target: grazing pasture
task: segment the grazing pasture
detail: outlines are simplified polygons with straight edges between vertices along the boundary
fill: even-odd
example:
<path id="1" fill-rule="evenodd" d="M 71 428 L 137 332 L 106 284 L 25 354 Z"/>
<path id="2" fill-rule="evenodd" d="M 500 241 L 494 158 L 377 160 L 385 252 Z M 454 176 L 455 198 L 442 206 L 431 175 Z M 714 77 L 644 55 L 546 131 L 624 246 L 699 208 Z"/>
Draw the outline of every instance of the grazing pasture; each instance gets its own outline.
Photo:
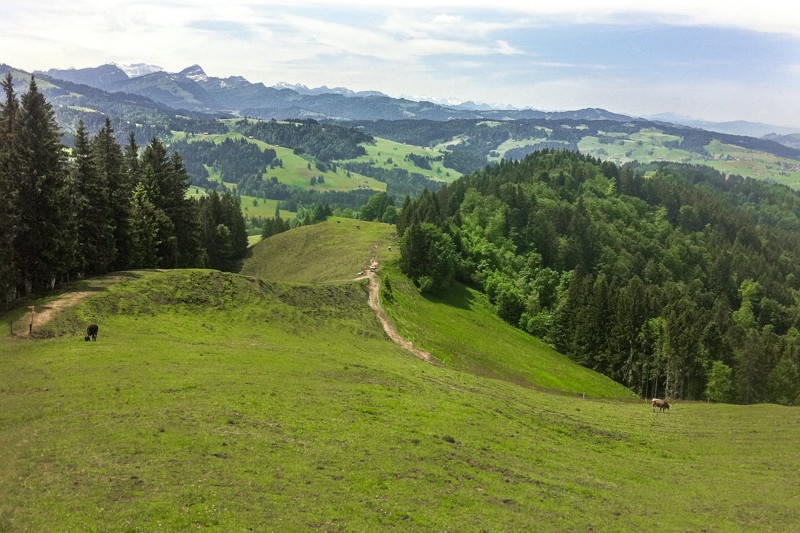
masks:
<path id="1" fill-rule="evenodd" d="M 92 293 L 39 329 L 35 339 L 0 337 L 0 531 L 102 530 L 131 531 L 218 530 L 429 531 L 462 530 L 626 531 L 652 529 L 668 531 L 792 531 L 800 525 L 800 410 L 770 405 L 740 406 L 677 402 L 668 413 L 652 413 L 649 399 L 583 397 L 572 390 L 560 395 L 520 385 L 481 369 L 505 366 L 535 383 L 541 364 L 511 353 L 517 339 L 502 347 L 506 332 L 486 322 L 477 294 L 422 302 L 404 286 L 385 251 L 378 274 L 390 276 L 395 300 L 388 313 L 413 340 L 446 360 L 443 368 L 423 362 L 387 339 L 365 298 L 366 280 L 346 281 L 351 265 L 323 255 L 322 249 L 286 242 L 288 262 L 304 255 L 303 273 L 287 281 L 200 270 L 131 272 L 80 282 L 69 290 Z M 347 248 L 365 266 L 389 236 L 385 225 L 360 222 L 360 229 L 332 221 L 282 234 L 311 241 L 310 228 L 325 232 L 337 253 Z M 102 325 L 102 343 L 83 342 L 87 322 Z M 333 273 L 309 284 L 310 272 L 330 262 Z M 450 339 L 432 339 L 448 319 L 455 328 Z M 562 383 L 568 387 L 577 375 L 564 361 Z M 25 306 L 2 315 L 5 321 L 24 318 Z M 470 368 L 467 359 L 481 356 L 481 368 Z M 535 349 L 527 358 L 556 358 Z M 491 361 L 492 342 L 503 360 Z M 467 333 L 470 308 L 476 333 Z"/>

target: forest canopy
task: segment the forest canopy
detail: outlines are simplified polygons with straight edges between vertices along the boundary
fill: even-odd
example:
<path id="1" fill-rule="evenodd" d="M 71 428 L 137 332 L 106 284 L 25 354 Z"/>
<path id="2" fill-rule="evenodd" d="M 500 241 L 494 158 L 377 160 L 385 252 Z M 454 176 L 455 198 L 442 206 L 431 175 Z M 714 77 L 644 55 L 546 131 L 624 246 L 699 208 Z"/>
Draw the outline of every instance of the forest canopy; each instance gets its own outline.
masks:
<path id="1" fill-rule="evenodd" d="M 501 318 L 545 340 L 580 363 L 604 373 L 644 396 L 800 404 L 800 195 L 786 187 L 722 174 L 708 167 L 671 164 L 620 167 L 569 151 L 544 150 L 517 162 L 504 161 L 405 204 L 398 217 L 398 234 L 406 241 L 435 226 L 451 238 L 456 250 L 454 277 L 486 292 Z M 428 274 L 417 264 L 411 275 L 421 280 Z M 441 271 L 441 265 L 431 264 L 427 281 Z"/>

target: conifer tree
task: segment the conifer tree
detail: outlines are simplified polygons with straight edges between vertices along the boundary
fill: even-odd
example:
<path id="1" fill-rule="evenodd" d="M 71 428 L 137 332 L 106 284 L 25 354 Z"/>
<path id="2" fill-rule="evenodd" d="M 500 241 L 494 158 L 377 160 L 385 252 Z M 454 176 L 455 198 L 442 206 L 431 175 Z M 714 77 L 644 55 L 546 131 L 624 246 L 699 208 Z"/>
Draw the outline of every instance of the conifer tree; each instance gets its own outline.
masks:
<path id="1" fill-rule="evenodd" d="M 161 220 L 166 217 L 158 210 L 150 199 L 146 189 L 143 184 L 139 182 L 134 189 L 132 201 L 130 226 L 131 230 L 131 247 L 129 261 L 131 268 L 153 268 L 158 266 L 159 234 Z"/>
<path id="2" fill-rule="evenodd" d="M 216 228 L 219 222 L 222 218 L 222 206 L 219 195 L 216 191 L 212 191 L 207 195 L 199 200 L 198 216 L 201 242 L 202 247 L 205 251 L 204 266 L 211 268 L 219 268 L 220 263 L 219 256 L 217 252 L 217 235 Z"/>
<path id="3" fill-rule="evenodd" d="M 136 142 L 135 134 L 132 130 L 129 134 L 129 140 L 127 145 L 125 146 L 123 158 L 124 162 L 124 168 L 127 174 L 127 178 L 132 189 L 141 181 L 141 163 L 139 155 L 139 147 Z"/>
<path id="4" fill-rule="evenodd" d="M 133 183 L 130 175 L 127 171 L 123 153 L 115 138 L 111 120 L 107 117 L 104 125 L 93 140 L 91 144 L 92 158 L 101 182 L 105 182 L 107 189 L 107 217 L 113 232 L 113 241 L 109 244 L 113 246 L 113 260 L 109 267 L 113 269 L 123 269 L 128 267 L 128 255 L 130 248 L 130 224 Z"/>
<path id="5" fill-rule="evenodd" d="M 15 123 L 18 112 L 18 103 L 14 92 L 12 75 L 9 71 L 2 84 L 5 95 L 5 102 L 0 104 L 0 236 L 0 293 L 0 302 L 6 302 L 12 300 L 16 295 L 16 282 L 14 244 L 18 231 L 19 218 L 18 213 L 18 195 L 16 169 L 14 162 L 13 139 L 15 132 Z"/>
<path id="6" fill-rule="evenodd" d="M 77 210 L 77 238 L 79 245 L 77 270 L 92 276 L 107 272 L 115 254 L 114 234 L 109 215 L 109 191 L 105 176 L 96 167 L 83 121 L 80 121 L 75 139 L 74 160 L 72 175 L 75 191 L 74 205 Z"/>
<path id="7" fill-rule="evenodd" d="M 248 244 L 248 238 L 245 221 L 241 209 L 241 198 L 226 190 L 221 199 L 221 203 L 223 211 L 223 216 L 222 223 L 226 225 L 230 231 L 232 253 L 236 261 L 244 258 L 247 252 Z"/>
<path id="8" fill-rule="evenodd" d="M 62 204 L 67 172 L 63 149 L 57 125 L 52 107 L 38 89 L 35 80 L 31 78 L 28 91 L 22 95 L 11 148 L 18 173 L 20 218 L 19 229 L 14 242 L 19 280 L 19 290 L 24 294 L 53 287 L 56 281 L 69 270 L 64 249 L 68 241 L 62 221 Z"/>
<path id="9" fill-rule="evenodd" d="M 170 158 L 165 191 L 169 196 L 169 201 L 173 203 L 164 210 L 173 222 L 175 228 L 178 247 L 178 266 L 183 268 L 196 265 L 201 255 L 199 228 L 197 224 L 197 204 L 186 197 L 189 187 L 190 176 L 179 153 L 173 153 Z"/>

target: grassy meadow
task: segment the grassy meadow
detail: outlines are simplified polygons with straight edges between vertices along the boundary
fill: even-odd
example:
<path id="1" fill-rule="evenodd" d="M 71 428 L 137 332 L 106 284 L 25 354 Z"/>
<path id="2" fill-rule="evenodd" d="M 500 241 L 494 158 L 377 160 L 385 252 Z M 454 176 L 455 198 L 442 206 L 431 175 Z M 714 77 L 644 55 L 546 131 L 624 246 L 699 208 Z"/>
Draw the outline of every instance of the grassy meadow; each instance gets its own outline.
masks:
<path id="1" fill-rule="evenodd" d="M 530 338 L 515 336 L 492 320 L 481 296 L 463 288 L 438 301 L 417 296 L 391 265 L 396 253 L 391 225 L 335 220 L 274 236 L 255 247 L 247 276 L 204 270 L 126 272 L 76 283 L 58 298 L 82 291 L 87 297 L 35 330 L 37 338 L 0 337 L 0 531 L 168 531 L 205 529 L 215 531 L 528 531 L 795 531 L 800 525 L 800 410 L 770 405 L 739 406 L 676 402 L 669 413 L 653 413 L 647 403 L 607 384 L 607 398 L 581 397 L 572 365 Z M 351 281 L 376 252 L 392 282 L 394 299 L 388 311 L 403 332 L 447 363 L 441 367 L 424 363 L 388 340 L 365 299 L 366 280 Z M 513 383 L 515 376 L 534 384 L 550 375 L 549 388 L 563 388 L 563 395 Z M 97 343 L 82 340 L 88 322 L 101 324 Z M 3 315 L 3 321 L 23 320 L 27 303 Z"/>
<path id="2" fill-rule="evenodd" d="M 366 222 L 347 218 L 330 217 L 326 222 L 297 228 L 271 237 L 253 249 L 252 256 L 243 267 L 242 274 L 272 281 L 281 281 L 293 283 L 335 283 L 352 280 L 368 267 L 373 256 L 378 260 L 396 260 L 399 256 L 395 226 L 386 224 Z"/>
<path id="3" fill-rule="evenodd" d="M 258 146 L 263 150 L 269 148 L 274 149 L 278 158 L 283 162 L 283 166 L 267 169 L 263 175 L 264 179 L 276 178 L 280 182 L 292 187 L 325 191 L 344 191 L 365 188 L 381 191 L 386 191 L 386 184 L 371 178 L 339 168 L 335 171 L 329 169 L 323 172 L 316 168 L 315 164 L 301 156 L 294 153 L 293 149 L 272 145 L 255 139 L 247 138 L 240 134 L 230 133 L 226 134 L 203 134 L 195 135 L 189 140 L 200 141 L 198 140 L 220 143 L 229 138 L 234 140 L 245 139 L 249 142 Z M 321 175 L 324 179 L 324 183 L 311 186 L 310 182 L 312 177 L 317 178 Z M 174 138 L 185 138 L 179 132 Z"/>
<path id="4" fill-rule="evenodd" d="M 477 374 L 510 381 L 524 386 L 593 397 L 624 398 L 636 398 L 631 391 L 602 375 L 587 369 L 555 351 L 549 346 L 507 323 L 498 317 L 485 296 L 477 291 L 456 282 L 445 295 L 424 297 L 397 268 L 389 267 L 383 275 L 391 281 L 392 297 L 383 303 L 390 317 L 402 335 L 446 365 Z"/>
<path id="5" fill-rule="evenodd" d="M 376 167 L 388 169 L 395 168 L 401 168 L 406 170 L 410 173 L 417 173 L 438 181 L 452 182 L 461 177 L 461 173 L 453 169 L 443 166 L 441 161 L 431 161 L 431 170 L 423 169 L 406 157 L 410 154 L 431 158 L 441 158 L 442 154 L 441 150 L 405 144 L 378 137 L 375 137 L 375 144 L 364 144 L 367 154 L 348 161 L 373 163 Z"/>
<path id="6" fill-rule="evenodd" d="M 623 164 L 634 160 L 645 163 L 656 161 L 672 161 L 709 166 L 723 173 L 774 181 L 788 186 L 794 189 L 800 189 L 800 162 L 767 153 L 714 141 L 708 144 L 705 148 L 707 155 L 703 157 L 696 153 L 664 145 L 664 142 L 681 141 L 680 137 L 666 134 L 655 129 L 644 129 L 633 135 L 618 134 L 618 139 L 612 143 L 601 143 L 597 137 L 591 136 L 584 137 L 578 144 L 580 151 L 604 160 L 610 160 L 618 164 Z"/>

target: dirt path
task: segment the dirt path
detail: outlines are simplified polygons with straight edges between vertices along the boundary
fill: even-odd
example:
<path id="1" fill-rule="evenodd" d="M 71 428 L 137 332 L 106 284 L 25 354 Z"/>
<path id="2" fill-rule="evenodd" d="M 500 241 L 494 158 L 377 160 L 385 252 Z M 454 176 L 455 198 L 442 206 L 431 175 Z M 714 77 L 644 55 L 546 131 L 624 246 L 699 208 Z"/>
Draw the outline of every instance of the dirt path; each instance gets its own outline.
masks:
<path id="1" fill-rule="evenodd" d="M 415 347 L 412 342 L 402 337 L 388 317 L 380 302 L 380 280 L 377 272 L 379 264 L 375 258 L 373 258 L 367 271 L 366 276 L 362 276 L 356 279 L 364 279 L 365 277 L 369 279 L 368 289 L 369 293 L 369 305 L 375 313 L 388 337 L 395 343 L 408 351 L 417 357 L 427 362 L 439 366 L 443 365 L 428 352 Z M 377 245 L 373 250 L 373 256 L 377 249 Z"/>
<path id="2" fill-rule="evenodd" d="M 41 327 L 49 322 L 59 313 L 65 309 L 72 307 L 91 296 L 94 293 L 90 291 L 84 291 L 80 292 L 70 292 L 46 304 L 36 308 L 33 321 L 33 330 L 36 331 L 37 327 Z M 25 338 L 29 336 L 30 313 L 27 313 L 24 318 L 18 321 L 14 325 L 14 337 L 21 338 Z"/>

